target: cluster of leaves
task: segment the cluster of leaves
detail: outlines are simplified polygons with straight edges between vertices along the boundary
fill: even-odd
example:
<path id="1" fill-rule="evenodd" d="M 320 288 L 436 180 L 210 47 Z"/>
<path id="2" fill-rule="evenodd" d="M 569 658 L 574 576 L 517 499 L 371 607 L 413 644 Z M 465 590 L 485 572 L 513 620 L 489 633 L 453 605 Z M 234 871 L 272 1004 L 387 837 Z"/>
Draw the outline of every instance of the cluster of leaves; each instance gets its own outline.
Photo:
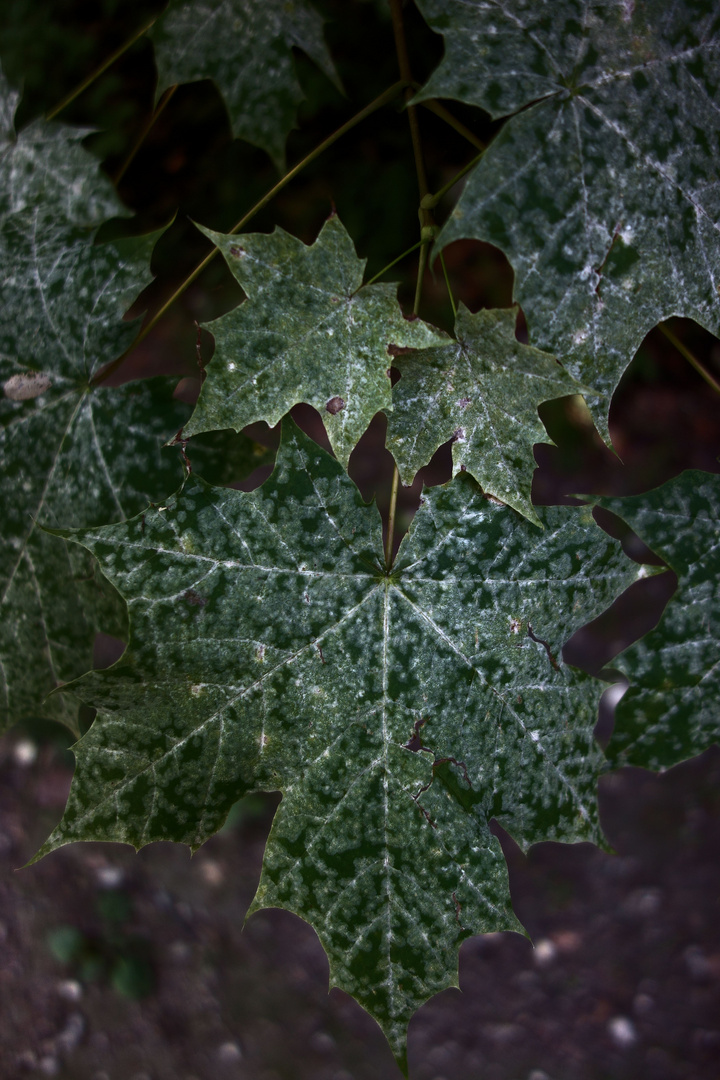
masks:
<path id="1" fill-rule="evenodd" d="M 255 790 L 282 791 L 253 907 L 287 907 L 313 924 L 330 958 L 331 982 L 353 994 L 380 1023 L 401 1063 L 409 1017 L 429 996 L 456 981 L 458 944 L 469 934 L 520 927 L 512 911 L 505 862 L 488 822 L 495 816 L 523 847 L 543 839 L 600 841 L 595 790 L 605 758 L 592 736 L 602 684 L 562 662 L 562 644 L 642 574 L 583 506 L 542 510 L 531 503 L 533 445 L 546 437 L 536 409 L 545 400 L 583 393 L 604 432 L 610 395 L 646 332 L 669 314 L 688 315 L 718 333 L 718 177 L 720 17 L 705 0 L 662 3 L 418 0 L 419 10 L 445 40 L 445 58 L 417 97 L 474 103 L 505 122 L 475 168 L 436 242 L 436 251 L 460 236 L 487 240 L 505 251 L 533 345 L 516 337 L 517 309 L 458 311 L 453 335 L 403 313 L 392 285 L 367 283 L 350 234 L 334 214 L 309 246 L 285 232 L 226 234 L 203 228 L 246 295 L 242 304 L 209 325 L 217 347 L 192 416 L 163 378 L 109 387 L 104 371 L 131 347 L 138 326 L 121 318 L 147 283 L 155 235 L 98 243 L 98 226 L 125 211 L 73 128 L 40 119 L 15 133 L 16 90 L 0 83 L 0 408 L 2 596 L 0 692 L 3 726 L 40 714 L 78 731 L 79 702 L 98 713 L 76 746 L 77 768 L 65 815 L 39 854 L 74 840 L 181 841 L 195 848 L 218 830 L 238 797 Z M 688 475 L 647 496 L 608 502 L 679 575 L 680 589 L 658 627 L 621 661 L 632 685 L 619 711 L 609 760 L 664 768 L 719 738 L 716 699 L 718 481 L 708 474 Z M 213 77 L 223 92 L 234 133 L 266 150 L 281 169 L 299 98 L 291 50 L 298 46 L 337 83 L 319 16 L 307 0 L 173 0 L 152 29 L 161 92 L 176 83 Z M 376 506 L 365 504 L 346 472 L 351 452 L 378 411 L 388 416 L 387 443 L 406 482 L 450 439 L 455 479 L 427 492 L 393 563 Z M 261 420 L 284 428 L 272 478 L 251 493 L 226 488 L 216 459 L 233 453 L 242 472 L 259 460 L 254 445 L 217 436 Z M 286 414 L 303 401 L 322 415 L 334 458 L 298 430 Z M 130 638 L 122 659 L 107 671 L 91 671 L 97 632 Z M 178 491 L 178 451 L 162 447 L 181 429 L 191 467 Z"/>

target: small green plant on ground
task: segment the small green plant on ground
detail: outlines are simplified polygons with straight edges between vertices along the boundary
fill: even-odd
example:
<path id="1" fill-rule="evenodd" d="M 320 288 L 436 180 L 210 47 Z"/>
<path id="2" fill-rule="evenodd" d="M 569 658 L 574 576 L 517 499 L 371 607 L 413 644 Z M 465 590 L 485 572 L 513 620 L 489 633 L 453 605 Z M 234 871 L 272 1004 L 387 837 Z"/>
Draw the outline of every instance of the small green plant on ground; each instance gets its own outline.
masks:
<path id="1" fill-rule="evenodd" d="M 64 817 L 36 857 L 76 840 L 180 841 L 195 849 L 222 827 L 236 800 L 253 791 L 281 791 L 252 911 L 273 905 L 293 911 L 313 925 L 329 957 L 331 983 L 349 992 L 378 1020 L 402 1069 L 408 1021 L 427 998 L 457 981 L 457 948 L 471 934 L 521 927 L 512 911 L 505 860 L 489 822 L 496 818 L 523 848 L 541 840 L 601 842 L 596 779 L 609 764 L 665 768 L 717 742 L 717 476 L 693 471 L 644 496 L 594 500 L 621 517 L 678 574 L 679 588 L 658 626 L 618 661 L 629 682 L 606 755 L 593 737 L 603 683 L 563 662 L 562 644 L 653 568 L 639 566 L 597 524 L 590 505 L 540 507 L 532 502 L 533 446 L 548 439 L 537 410 L 545 402 L 581 395 L 605 440 L 611 395 L 646 335 L 657 325 L 717 392 L 718 382 L 663 320 L 685 315 L 714 335 L 720 331 L 718 194 L 720 16 L 710 2 L 426 0 L 324 5 L 337 20 L 329 48 L 320 11 L 305 0 L 172 0 L 151 19 L 146 10 L 106 60 L 41 118 L 23 114 L 16 80 L 27 43 L 19 20 L 0 90 L 0 432 L 2 464 L 0 691 L 4 726 L 42 716 L 74 731 L 77 767 Z M 231 178 L 245 202 L 236 224 L 196 210 L 197 224 L 144 233 L 117 196 L 163 117 L 213 79 L 248 167 Z M 88 131 L 56 120 L 133 49 L 151 49 L 158 68 L 155 102 L 129 139 L 94 133 L 89 143 L 106 158 L 103 172 L 87 148 Z M 216 318 L 186 330 L 201 389 L 192 410 L 168 376 L 134 379 L 132 366 L 198 282 L 218 291 Z M 354 136 L 362 139 L 367 178 L 338 181 L 338 205 L 309 243 L 302 201 L 290 202 L 289 189 Z M 445 260 L 454 241 L 490 243 L 510 260 L 515 306 L 466 307 L 455 295 L 469 287 Z M 348 473 L 352 455 L 376 415 L 385 414 L 393 470 L 386 512 L 365 501 Z M 451 446 L 453 479 L 425 491 L 407 534 L 398 516 L 399 494 L 444 443 Z M 301 107 L 310 118 L 328 107 L 345 120 L 286 166 L 286 142 Z M 153 294 L 151 265 L 184 227 L 183 242 L 206 256 Z M 258 441 L 259 423 L 283 427 L 273 475 L 252 491 L 229 486 L 272 458 Z M 408 126 L 407 142 L 391 164 L 371 125 L 386 113 Z M 342 22 L 357 17 L 377 25 L 376 56 L 355 54 Z M 325 450 L 287 416 L 300 403 L 313 406 L 325 424 Z M 108 669 L 91 670 L 98 633 L 128 642 L 120 659 Z M 399 266 L 405 309 L 385 276 Z M 356 92 L 393 70 L 374 98 Z M 444 126 L 454 141 L 449 168 L 442 158 Z M 374 259 L 372 275 L 357 253 L 359 239 Z M 150 309 L 142 326 L 122 315 Z M 332 174 L 315 183 L 334 198 Z M 298 237 L 272 219 L 297 220 Z"/>

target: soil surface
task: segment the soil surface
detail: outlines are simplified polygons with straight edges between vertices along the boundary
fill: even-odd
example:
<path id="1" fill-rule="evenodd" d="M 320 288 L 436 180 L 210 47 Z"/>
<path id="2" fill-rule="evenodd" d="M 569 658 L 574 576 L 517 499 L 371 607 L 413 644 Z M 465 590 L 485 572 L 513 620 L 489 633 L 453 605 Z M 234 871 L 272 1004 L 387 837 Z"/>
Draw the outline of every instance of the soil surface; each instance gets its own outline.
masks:
<path id="1" fill-rule="evenodd" d="M 259 876 L 262 849 L 278 797 L 261 797 L 239 804 L 232 823 L 191 858 L 186 848 L 154 843 L 136 855 L 123 845 L 74 844 L 20 870 L 62 812 L 71 774 L 70 755 L 53 741 L 15 733 L 0 742 L 0 1032 L 0 1077 L 46 1076 L 82 1080 L 397 1080 L 401 1076 L 378 1028 L 356 1003 L 337 989 L 328 993 L 328 965 L 313 929 L 287 912 L 265 911 L 244 919 Z M 718 1080 L 720 1066 L 720 750 L 713 748 L 701 757 L 658 776 L 631 768 L 605 777 L 600 786 L 603 824 L 614 854 L 587 845 L 538 844 L 525 857 L 503 833 L 516 911 L 535 943 L 511 933 L 472 938 L 460 950 L 460 990 L 447 990 L 422 1007 L 409 1026 L 410 1077 L 420 1080 Z"/>

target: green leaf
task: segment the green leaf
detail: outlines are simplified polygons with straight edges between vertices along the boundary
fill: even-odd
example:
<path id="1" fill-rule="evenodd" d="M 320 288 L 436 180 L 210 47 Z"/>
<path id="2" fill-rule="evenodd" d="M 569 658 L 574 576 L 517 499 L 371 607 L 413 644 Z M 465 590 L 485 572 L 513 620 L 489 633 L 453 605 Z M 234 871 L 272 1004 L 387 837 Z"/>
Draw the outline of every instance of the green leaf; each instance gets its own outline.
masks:
<path id="1" fill-rule="evenodd" d="M 453 471 L 468 470 L 487 492 L 501 499 L 533 522 L 540 523 L 530 500 L 534 462 L 532 444 L 548 439 L 536 408 L 544 400 L 583 392 L 583 388 L 568 375 L 552 356 L 520 343 L 515 337 L 516 309 L 481 311 L 473 315 L 461 304 L 455 327 L 457 339 L 429 349 L 398 355 L 392 363 L 403 375 L 393 389 L 393 410 L 388 419 L 387 446 L 396 458 L 400 473 L 409 484 L 418 469 L 428 462 L 439 445 L 452 437 Z"/>
<path id="2" fill-rule="evenodd" d="M 283 172 L 287 134 L 295 127 L 297 107 L 304 97 L 295 74 L 291 48 L 301 48 L 337 86 L 337 74 L 323 39 L 323 20 L 307 0 L 171 0 L 166 12 L 157 20 L 149 34 L 154 43 L 158 75 L 157 96 L 172 85 L 211 78 L 216 82 L 225 99 L 234 135 L 266 150 Z"/>
<path id="3" fill-rule="evenodd" d="M 403 1057 L 407 1022 L 423 1000 L 457 981 L 457 946 L 470 933 L 519 927 L 511 911 L 505 864 L 487 822 L 495 815 L 523 846 L 542 839 L 597 840 L 596 777 L 604 759 L 593 738 L 600 684 L 560 663 L 562 642 L 636 576 L 636 570 L 582 508 L 542 510 L 543 534 L 507 507 L 486 500 L 467 475 L 428 492 L 393 570 L 385 572 L 379 512 L 365 503 L 339 464 L 287 422 L 273 477 L 251 494 L 210 487 L 192 475 L 166 505 L 122 524 L 64 534 L 93 551 L 107 577 L 129 602 L 130 647 L 114 668 L 86 675 L 71 689 L 99 711 L 95 723 L 76 746 L 77 768 L 65 816 L 40 853 L 76 840 L 100 839 L 142 844 L 170 838 L 197 847 L 221 826 L 236 799 L 248 791 L 280 789 L 284 794 L 272 828 L 253 910 L 272 905 L 294 911 L 314 926 L 330 959 L 331 982 L 355 996 L 382 1025 L 399 1060 Z"/>
<path id="4" fill-rule="evenodd" d="M 616 765 L 630 764 L 660 770 L 703 751 L 712 743 L 720 741 L 718 642 L 720 635 L 720 556 L 717 549 L 720 524 L 720 476 L 691 470 L 644 495 L 620 499 L 602 499 L 599 503 L 621 516 L 646 543 L 663 558 L 679 577 L 678 591 L 669 602 L 657 627 L 622 654 L 622 665 L 631 685 L 617 707 L 614 733 L 607 752 Z"/>
<path id="5" fill-rule="evenodd" d="M 225 235 L 201 229 L 222 252 L 232 272 L 248 296 L 247 302 L 206 326 L 215 336 L 216 350 L 195 411 L 183 434 L 233 427 L 236 431 L 260 419 L 274 427 L 295 403 L 306 402 L 316 408 L 322 416 L 333 451 L 344 464 L 376 412 L 392 408 L 389 345 L 422 347 L 448 340 L 444 334 L 418 320 L 406 321 L 396 300 L 397 285 L 379 284 L 361 287 L 366 262 L 357 257 L 352 240 L 335 215 L 326 222 L 314 244 L 307 246 L 278 227 L 272 234 Z"/>
<path id="6" fill-rule="evenodd" d="M 65 224 L 90 229 L 111 217 L 128 213 L 117 198 L 110 180 L 100 172 L 97 160 L 81 146 L 81 140 L 89 134 L 89 129 L 74 128 L 40 119 L 34 121 L 16 134 L 14 127 L 14 117 L 20 95 L 12 90 L 0 71 L 0 223 L 8 215 L 31 209 L 41 218 L 56 227 Z"/>
<path id="7" fill-rule="evenodd" d="M 51 227 L 35 210 L 8 217 L 2 226 L 0 243 L 13 252 L 13 262 L 0 272 L 0 501 L 3 507 L 0 534 L 0 729 L 31 715 L 55 718 L 77 731 L 77 710 L 71 701 L 57 696 L 44 703 L 44 698 L 61 682 L 73 679 L 91 667 L 93 641 L 98 628 L 116 634 L 125 622 L 124 605 L 96 572 L 92 559 L 36 527 L 89 524 L 126 517 L 177 485 L 178 455 L 161 452 L 162 443 L 182 422 L 188 409 L 172 401 L 167 380 L 109 390 L 91 389 L 88 383 L 95 371 L 119 354 L 134 336 L 135 325 L 120 318 L 145 282 L 154 236 L 93 247 L 85 230 Z"/>
<path id="8" fill-rule="evenodd" d="M 473 0 L 417 0 L 422 13 L 445 38 L 446 57 L 419 96 L 453 98 L 479 105 L 496 117 L 515 113 L 483 156 L 439 239 L 440 246 L 464 236 L 488 241 L 505 251 L 515 271 L 515 295 L 526 315 L 533 343 L 556 354 L 575 377 L 595 389 L 595 419 L 606 434 L 609 397 L 646 333 L 662 319 L 675 315 L 691 317 L 715 334 L 720 332 L 717 148 L 720 137 L 720 14 L 710 0 L 648 0 L 643 4 L 610 0 L 590 4 L 587 0 Z"/>

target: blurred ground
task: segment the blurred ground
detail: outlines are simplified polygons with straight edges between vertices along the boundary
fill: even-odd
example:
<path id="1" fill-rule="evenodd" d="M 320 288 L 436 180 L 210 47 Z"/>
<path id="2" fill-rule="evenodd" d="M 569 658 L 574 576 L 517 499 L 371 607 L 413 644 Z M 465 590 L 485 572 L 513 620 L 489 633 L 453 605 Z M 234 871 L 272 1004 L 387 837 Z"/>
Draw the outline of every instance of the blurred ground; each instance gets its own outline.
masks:
<path id="1" fill-rule="evenodd" d="M 6 1079 L 51 1076 L 79 1080 L 400 1080 L 380 1030 L 355 1002 L 337 990 L 327 993 L 328 965 L 314 932 L 300 920 L 280 910 L 258 913 L 242 926 L 259 874 L 261 855 L 275 800 L 267 796 L 244 808 L 234 823 L 191 859 L 187 850 L 167 844 L 153 844 L 137 855 L 123 845 L 73 844 L 20 871 L 62 809 L 72 769 L 59 747 L 13 736 L 1 743 L 0 778 L 0 1075 Z M 410 1026 L 410 1076 L 422 1080 L 716 1080 L 720 1058 L 720 749 L 659 776 L 629 769 L 605 778 L 600 789 L 604 828 L 617 854 L 606 854 L 589 845 L 537 844 L 525 859 L 506 838 L 515 908 L 536 944 L 510 933 L 471 938 L 460 955 L 460 992 L 447 990 L 418 1011 Z"/>

